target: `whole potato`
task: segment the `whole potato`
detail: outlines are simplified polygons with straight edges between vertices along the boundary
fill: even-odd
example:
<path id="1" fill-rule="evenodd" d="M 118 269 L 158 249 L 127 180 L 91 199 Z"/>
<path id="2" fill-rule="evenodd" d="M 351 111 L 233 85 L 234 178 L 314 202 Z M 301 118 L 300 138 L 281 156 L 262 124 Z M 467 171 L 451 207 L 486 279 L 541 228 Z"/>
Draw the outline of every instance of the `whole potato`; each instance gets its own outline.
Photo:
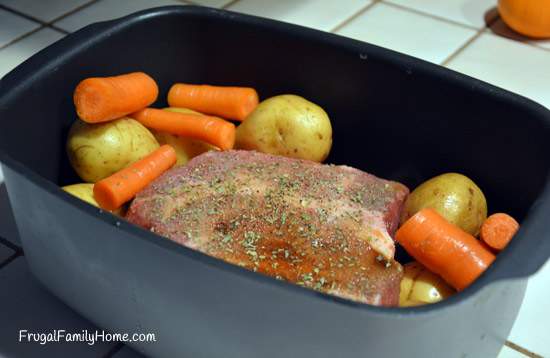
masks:
<path id="1" fill-rule="evenodd" d="M 168 133 L 151 130 L 160 145 L 166 144 L 170 145 L 175 149 L 177 157 L 176 166 L 185 165 L 189 160 L 198 155 L 210 150 L 217 150 L 217 148 L 205 142 Z M 164 108 L 164 110 L 188 114 L 202 114 L 200 113 L 186 108 L 170 107 L 168 108 Z"/>
<path id="2" fill-rule="evenodd" d="M 286 94 L 272 97 L 261 102 L 258 106 L 237 129 L 236 142 L 236 147 L 241 149 L 256 150 L 261 152 L 321 162 L 326 159 L 330 151 L 332 143 L 332 127 L 327 113 L 319 106 L 299 96 Z"/>
<path id="3" fill-rule="evenodd" d="M 90 183 L 81 183 L 69 185 L 62 187 L 63 190 L 80 199 L 90 204 L 99 208 L 100 207 L 94 197 L 93 192 L 93 188 L 94 184 Z M 111 212 L 122 217 L 124 210 L 122 207 L 118 209 Z"/>
<path id="4" fill-rule="evenodd" d="M 86 123 L 79 119 L 73 123 L 68 135 L 67 150 L 71 164 L 79 176 L 86 182 L 96 182 L 112 174 L 147 155 L 160 146 L 150 131 L 134 119 L 128 118 L 122 118 L 113 121 L 95 124 Z"/>
<path id="5" fill-rule="evenodd" d="M 449 222 L 458 226 L 467 232 L 475 236 L 479 233 L 480 228 L 487 215 L 487 205 L 485 197 L 483 193 L 480 189 L 472 180 L 465 176 L 457 173 L 447 173 L 432 178 L 418 186 L 409 196 L 406 202 L 402 217 L 402 222 L 412 216 L 423 208 L 429 207 L 435 210 Z"/>

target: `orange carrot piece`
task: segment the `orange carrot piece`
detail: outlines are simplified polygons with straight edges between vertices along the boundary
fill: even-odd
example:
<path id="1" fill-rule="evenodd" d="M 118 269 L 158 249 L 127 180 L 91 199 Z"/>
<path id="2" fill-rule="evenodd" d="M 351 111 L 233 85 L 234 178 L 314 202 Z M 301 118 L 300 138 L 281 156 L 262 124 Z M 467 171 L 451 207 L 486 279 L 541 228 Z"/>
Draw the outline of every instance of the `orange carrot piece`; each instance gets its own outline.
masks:
<path id="1" fill-rule="evenodd" d="M 142 72 L 135 72 L 122 75 L 110 77 L 99 77 L 87 78 L 79 83 L 74 92 L 73 98 L 78 116 L 84 121 L 90 123 L 95 123 L 108 121 L 122 117 L 146 107 L 153 103 L 157 99 L 158 93 L 158 87 L 155 81 L 149 76 Z"/>
<path id="2" fill-rule="evenodd" d="M 477 240 L 480 245 L 485 249 L 495 255 L 499 252 L 488 245 L 482 240 Z"/>
<path id="3" fill-rule="evenodd" d="M 476 238 L 446 220 L 434 210 L 430 208 L 424 208 L 406 221 L 397 232 L 395 238 L 405 249 L 408 253 L 434 273 L 439 274 L 445 281 L 458 290 L 462 290 L 472 283 L 494 261 L 495 257 L 490 251 L 483 247 Z"/>
<path id="4" fill-rule="evenodd" d="M 190 114 L 174 112 L 151 108 L 147 108 L 130 115 L 133 118 L 141 123 L 146 127 L 160 131 L 191 138 L 198 139 L 216 146 L 222 150 L 227 150 L 233 148 L 235 141 L 236 130 L 234 124 L 217 117 L 203 115 L 201 114 Z"/>
<path id="5" fill-rule="evenodd" d="M 519 228 L 519 223 L 514 218 L 507 214 L 503 213 L 495 213 L 487 218 L 483 223 L 480 230 L 480 237 L 489 247 L 500 251 L 506 247 Z"/>
<path id="6" fill-rule="evenodd" d="M 99 181 L 93 187 L 94 197 L 102 209 L 109 210 L 114 210 L 133 198 L 137 193 L 175 164 L 176 160 L 176 152 L 170 145 L 163 145 L 152 153 L 110 176 Z"/>
<path id="7" fill-rule="evenodd" d="M 208 114 L 220 116 L 224 118 L 242 121 L 255 109 L 259 102 L 258 95 L 255 89 L 246 87 L 228 87 L 204 85 L 197 85 L 178 83 L 172 86 L 168 93 L 168 102 L 171 107 L 184 107 Z"/>

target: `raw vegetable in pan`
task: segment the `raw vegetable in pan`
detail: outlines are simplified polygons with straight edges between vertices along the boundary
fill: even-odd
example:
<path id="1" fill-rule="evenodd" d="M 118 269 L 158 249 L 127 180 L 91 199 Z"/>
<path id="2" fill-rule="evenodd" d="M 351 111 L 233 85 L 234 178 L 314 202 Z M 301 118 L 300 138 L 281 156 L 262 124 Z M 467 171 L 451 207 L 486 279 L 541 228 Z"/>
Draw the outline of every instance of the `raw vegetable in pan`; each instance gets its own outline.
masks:
<path id="1" fill-rule="evenodd" d="M 77 197 L 86 202 L 99 208 L 99 204 L 95 200 L 93 196 L 93 184 L 89 183 L 80 183 L 76 184 L 68 185 L 61 188 L 72 195 Z"/>
<path id="2" fill-rule="evenodd" d="M 176 160 L 176 154 L 173 148 L 168 145 L 164 145 L 144 158 L 136 162 L 114 174 L 96 183 L 93 189 L 95 199 L 99 204 L 101 208 L 108 210 L 115 210 L 131 199 L 151 182 L 175 164 Z"/>
<path id="3" fill-rule="evenodd" d="M 168 95 L 168 102 L 171 107 L 182 107 L 187 108 L 207 114 L 214 115 L 233 120 L 242 121 L 255 109 L 259 102 L 257 93 L 255 89 L 246 87 L 228 87 L 205 85 L 200 85 L 177 83 L 170 88 Z"/>
<path id="4" fill-rule="evenodd" d="M 217 117 L 202 115 L 180 113 L 151 108 L 146 108 L 130 115 L 145 126 L 156 130 L 169 133 L 201 140 L 209 143 L 223 150 L 227 150 L 233 148 L 235 140 L 235 127 L 233 123 L 224 120 Z"/>
<path id="5" fill-rule="evenodd" d="M 411 262 L 403 266 L 404 272 L 404 276 L 401 282 L 400 289 L 400 293 L 399 306 L 403 307 L 412 306 L 417 306 L 427 304 L 435 303 L 447 298 L 456 293 L 443 279 L 427 269 L 421 264 L 417 262 Z"/>
<path id="6" fill-rule="evenodd" d="M 487 205 L 485 197 L 480 188 L 470 179 L 462 174 L 454 173 L 446 173 L 427 180 L 412 191 L 407 200 L 403 212 L 402 222 L 412 216 L 423 208 L 432 208 L 445 218 L 449 222 L 458 226 L 465 231 L 474 236 L 478 234 L 482 223 L 485 219 L 487 215 Z"/>
<path id="7" fill-rule="evenodd" d="M 72 166 L 83 181 L 93 183 L 106 177 L 134 162 L 144 157 L 160 146 L 148 129 L 138 122 L 130 118 L 121 118 L 112 121 L 94 124 L 87 123 L 77 119 L 73 124 L 69 132 L 66 147 L 69 159 Z"/>
<path id="8" fill-rule="evenodd" d="M 238 149 L 255 150 L 266 153 L 321 162 L 325 160 L 329 154 L 332 144 L 332 128 L 330 120 L 326 112 L 319 106 L 299 96 L 293 95 L 279 95 L 262 101 L 259 105 L 237 129 L 237 140 L 236 145 Z"/>
<path id="9" fill-rule="evenodd" d="M 495 258 L 493 253 L 504 249 L 519 228 L 517 221 L 507 214 L 496 213 L 483 220 L 487 206 L 484 195 L 475 183 L 463 175 L 455 173 L 447 173 L 424 182 L 411 193 L 405 205 L 403 218 L 404 223 L 396 234 L 396 239 L 419 263 L 405 264 L 405 276 L 402 282 L 402 305 L 413 305 L 422 304 L 416 299 L 404 299 L 403 295 L 409 295 L 414 279 L 407 276 L 419 273 L 417 268 L 421 263 L 427 267 L 422 270 L 430 270 L 436 279 L 440 275 L 449 284 L 460 291 L 472 283 L 492 262 Z M 469 233 L 478 232 L 480 241 Z M 425 300 L 419 300 L 425 303 L 432 303 Z"/>
<path id="10" fill-rule="evenodd" d="M 216 147 L 206 142 L 200 140 L 156 130 L 150 129 L 160 145 L 167 144 L 172 146 L 176 152 L 177 158 L 176 166 L 184 165 L 194 157 L 211 150 L 219 150 Z M 172 107 L 168 107 L 163 110 L 180 113 L 189 114 L 202 115 L 201 113 L 185 108 Z"/>
<path id="11" fill-rule="evenodd" d="M 158 95 L 158 87 L 155 81 L 149 76 L 141 71 L 132 73 L 110 77 L 98 77 L 88 78 L 79 83 L 74 92 L 74 102 L 78 116 L 83 120 L 90 123 L 95 123 L 107 121 L 119 118 L 148 106 L 154 102 Z"/>
<path id="12" fill-rule="evenodd" d="M 461 229 L 447 221 L 433 209 L 427 208 L 421 210 L 410 218 L 398 229 L 395 238 L 406 250 L 413 257 L 433 272 L 440 275 L 445 281 L 459 291 L 463 290 L 482 274 L 485 270 L 494 260 L 495 256 L 481 244 L 477 239 Z"/>
<path id="13" fill-rule="evenodd" d="M 511 240 L 519 228 L 519 225 L 517 221 L 509 215 L 504 213 L 495 213 L 487 218 L 481 226 L 480 237 L 488 246 L 497 251 L 503 250 Z"/>
<path id="14" fill-rule="evenodd" d="M 96 207 L 100 207 L 94 197 L 93 192 L 93 188 L 94 184 L 90 183 L 80 183 L 74 184 L 62 187 L 63 190 L 76 197 Z M 124 211 L 122 207 L 112 211 L 113 214 L 120 216 L 124 216 Z"/>
<path id="15" fill-rule="evenodd" d="M 237 148 L 321 162 L 327 158 L 332 145 L 332 126 L 327 113 L 319 106 L 301 97 L 293 95 L 281 95 L 269 98 L 260 103 L 255 89 L 246 87 L 226 87 L 177 83 L 171 87 L 167 98 L 170 105 L 184 108 L 147 108 L 156 100 L 159 91 L 155 81 L 144 73 L 136 72 L 118 76 L 87 78 L 79 84 L 74 93 L 74 100 L 79 119 L 72 125 L 67 142 L 67 150 L 71 164 L 82 179 L 95 184 L 74 184 L 63 189 L 91 204 L 116 213 L 140 191 L 174 165 L 184 165 L 193 157 L 210 150 L 227 150 Z M 470 178 L 457 173 L 446 173 L 424 182 L 411 193 L 404 206 L 401 225 L 394 238 L 418 261 L 404 265 L 404 276 L 400 283 L 400 306 L 413 306 L 437 302 L 470 285 L 495 259 L 494 252 L 504 249 L 520 225 L 507 214 L 498 213 L 487 218 L 487 203 L 482 191 Z M 225 119 L 242 121 L 238 127 Z M 479 232 L 481 240 L 474 238 Z"/>

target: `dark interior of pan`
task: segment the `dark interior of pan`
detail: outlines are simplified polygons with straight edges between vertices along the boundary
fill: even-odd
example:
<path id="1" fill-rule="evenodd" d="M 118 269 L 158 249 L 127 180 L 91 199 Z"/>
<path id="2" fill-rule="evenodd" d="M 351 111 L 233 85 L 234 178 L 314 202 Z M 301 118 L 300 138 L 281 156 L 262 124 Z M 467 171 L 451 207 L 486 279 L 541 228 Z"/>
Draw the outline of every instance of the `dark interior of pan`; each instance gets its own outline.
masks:
<path id="1" fill-rule="evenodd" d="M 111 214 L 95 212 L 55 187 L 80 181 L 66 160 L 65 143 L 67 130 L 76 117 L 71 94 L 79 81 L 89 76 L 106 76 L 135 71 L 144 71 L 156 79 L 161 90 L 156 106 L 165 106 L 166 92 L 172 83 L 179 82 L 250 86 L 256 88 L 262 98 L 288 93 L 300 95 L 322 106 L 330 116 L 333 126 L 333 148 L 327 162 L 353 166 L 381 177 L 401 181 L 411 189 L 427 178 L 446 172 L 460 172 L 472 178 L 485 192 L 490 212 L 502 211 L 512 214 L 523 224 L 516 238 L 482 277 L 463 293 L 437 305 L 414 309 L 400 309 L 393 312 L 427 312 L 458 303 L 489 283 L 501 279 L 525 277 L 537 270 L 550 255 L 548 220 L 550 213 L 549 159 L 550 149 L 550 114 L 546 109 L 524 98 L 471 78 L 402 54 L 338 36 L 258 18 L 210 9 L 191 7 L 167 7 L 138 13 L 119 20 L 91 25 L 35 55 L 0 81 L 0 143 L 3 161 L 8 169 L 8 189 L 12 203 L 18 200 L 18 184 L 9 182 L 12 171 L 75 208 L 86 210 L 90 230 L 100 223 L 113 221 Z M 136 228 L 129 228 L 137 240 L 151 240 L 151 234 Z M 403 252 L 398 252 L 398 259 L 409 260 Z M 273 279 L 261 278 L 270 284 L 279 285 Z M 238 275 L 252 275 L 237 268 Z M 368 310 L 391 311 L 364 306 Z M 296 288 L 302 294 L 308 294 L 304 289 Z"/>

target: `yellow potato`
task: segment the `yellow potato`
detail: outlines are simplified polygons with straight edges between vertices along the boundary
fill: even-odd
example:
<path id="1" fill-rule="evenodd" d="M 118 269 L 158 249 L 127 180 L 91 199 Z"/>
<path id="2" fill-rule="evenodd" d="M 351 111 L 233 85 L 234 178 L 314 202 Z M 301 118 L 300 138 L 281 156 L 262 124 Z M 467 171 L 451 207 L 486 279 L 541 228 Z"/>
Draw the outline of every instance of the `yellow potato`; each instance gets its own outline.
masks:
<path id="1" fill-rule="evenodd" d="M 93 193 L 93 188 L 94 184 L 90 183 L 81 183 L 69 185 L 62 187 L 63 190 L 84 201 L 99 208 L 99 205 L 94 198 Z"/>
<path id="2" fill-rule="evenodd" d="M 168 133 L 151 130 L 157 140 L 161 145 L 166 144 L 170 145 L 175 149 L 177 157 L 176 166 L 185 165 L 189 160 L 198 155 L 210 150 L 217 150 L 217 148 L 205 142 Z M 182 113 L 193 114 L 201 114 L 201 113 L 185 108 L 170 107 L 163 110 Z"/>
<path id="3" fill-rule="evenodd" d="M 67 143 L 67 150 L 70 162 L 77 173 L 84 181 L 94 183 L 112 174 L 149 154 L 160 146 L 150 131 L 138 122 L 130 118 L 122 118 L 113 121 L 95 124 L 86 123 L 79 119 L 74 122 L 69 132 Z"/>
<path id="4" fill-rule="evenodd" d="M 414 262 L 403 266 L 404 268 L 404 275 L 401 281 L 400 286 L 400 296 L 399 301 L 401 306 L 407 302 L 414 283 L 414 278 L 420 273 L 423 268 L 420 264 Z"/>
<path id="5" fill-rule="evenodd" d="M 319 106 L 301 97 L 294 95 L 279 95 L 262 101 L 258 106 L 237 129 L 236 147 L 240 149 L 256 150 L 261 152 L 321 162 L 326 159 L 329 154 L 332 144 L 332 127 L 327 113 Z"/>
<path id="6" fill-rule="evenodd" d="M 95 199 L 93 195 L 93 188 L 94 184 L 90 183 L 81 183 L 69 185 L 62 187 L 63 190 L 80 199 L 90 204 L 99 208 L 99 205 Z M 122 207 L 118 209 L 111 212 L 122 217 L 124 210 Z"/>
<path id="7" fill-rule="evenodd" d="M 437 275 L 433 273 L 417 262 L 412 262 L 404 266 L 404 276 L 401 282 L 400 293 L 399 306 L 403 307 L 410 306 L 414 306 L 438 302 L 450 296 L 454 293 L 453 289 Z"/>
<path id="8" fill-rule="evenodd" d="M 412 216 L 423 208 L 429 207 L 435 210 L 447 220 L 451 223 L 457 225 L 465 231 L 475 236 L 479 233 L 481 225 L 487 216 L 487 204 L 484 194 L 476 184 L 466 176 L 455 173 L 447 173 L 435 177 L 423 183 L 414 190 L 409 196 L 406 202 L 402 217 L 402 222 Z"/>

